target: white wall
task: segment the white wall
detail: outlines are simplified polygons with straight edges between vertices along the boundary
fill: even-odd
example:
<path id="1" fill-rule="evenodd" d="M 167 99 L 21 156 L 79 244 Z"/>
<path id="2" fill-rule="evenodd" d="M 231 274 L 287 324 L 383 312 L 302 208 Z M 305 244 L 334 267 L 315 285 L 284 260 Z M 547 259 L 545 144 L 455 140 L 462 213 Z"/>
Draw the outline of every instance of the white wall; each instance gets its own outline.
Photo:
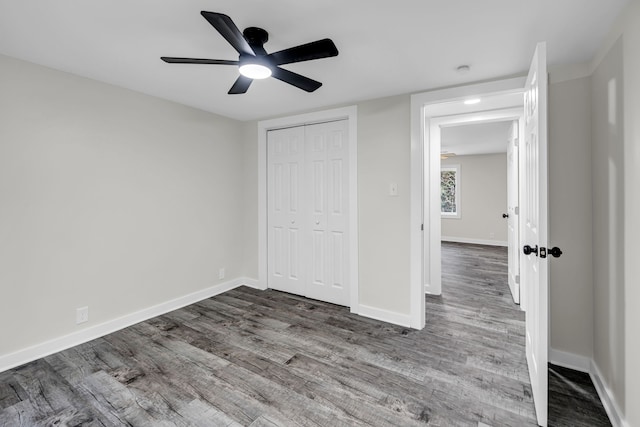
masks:
<path id="1" fill-rule="evenodd" d="M 441 161 L 441 166 L 460 165 L 460 210 L 461 214 L 459 218 L 442 218 L 441 225 L 442 240 L 469 240 L 481 242 L 491 241 L 495 244 L 507 245 L 507 220 L 502 218 L 502 214 L 507 212 L 507 157 L 505 152 L 499 154 L 469 155 L 452 157 Z"/>
<path id="2" fill-rule="evenodd" d="M 218 268 L 225 267 L 227 280 L 243 274 L 241 229 L 242 225 L 244 155 L 241 142 L 241 125 L 236 121 L 61 72 L 0 56 L 0 322 L 2 326 L 0 356 L 218 284 Z M 90 322 L 80 325 L 75 324 L 75 308 L 88 305 Z"/>
<path id="3" fill-rule="evenodd" d="M 552 72 L 549 94 L 549 221 L 550 246 L 559 246 L 564 252 L 560 259 L 550 258 L 549 264 L 551 281 L 550 286 L 550 321 L 551 325 L 550 344 L 552 349 L 591 358 L 593 353 L 593 283 L 591 266 L 592 248 L 591 146 L 591 89 L 589 77 L 556 82 Z"/>

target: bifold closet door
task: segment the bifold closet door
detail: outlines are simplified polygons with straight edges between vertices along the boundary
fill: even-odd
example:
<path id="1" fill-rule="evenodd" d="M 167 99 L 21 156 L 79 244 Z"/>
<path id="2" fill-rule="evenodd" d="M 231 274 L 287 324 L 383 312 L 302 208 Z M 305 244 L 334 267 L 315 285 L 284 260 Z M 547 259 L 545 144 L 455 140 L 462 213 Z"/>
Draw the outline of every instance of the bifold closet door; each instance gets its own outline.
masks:
<path id="1" fill-rule="evenodd" d="M 305 132 L 304 127 L 291 128 L 269 131 L 267 141 L 268 181 L 268 218 L 268 284 L 270 288 L 302 295 L 306 270 L 303 255 L 304 246 L 301 226 L 304 219 L 304 204 L 302 188 L 304 161 L 304 150 Z"/>
<path id="2" fill-rule="evenodd" d="M 337 121 L 279 130 L 269 131 L 267 140 L 268 170 L 268 253 L 269 287 L 341 305 L 349 306 L 349 223 L 348 200 L 349 196 L 348 145 L 348 121 Z"/>
<path id="3" fill-rule="evenodd" d="M 342 305 L 349 306 L 348 269 L 349 265 L 348 236 L 348 144 L 347 121 L 339 121 L 305 126 L 305 169 L 307 202 L 307 216 L 309 224 L 308 239 L 306 293 L 307 297 Z"/>

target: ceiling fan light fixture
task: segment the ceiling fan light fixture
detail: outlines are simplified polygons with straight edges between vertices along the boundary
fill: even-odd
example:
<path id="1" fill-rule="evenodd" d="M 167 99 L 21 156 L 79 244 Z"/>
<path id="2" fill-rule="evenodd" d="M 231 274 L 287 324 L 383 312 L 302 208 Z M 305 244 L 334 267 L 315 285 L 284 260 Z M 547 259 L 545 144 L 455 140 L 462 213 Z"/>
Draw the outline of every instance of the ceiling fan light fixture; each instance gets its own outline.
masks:
<path id="1" fill-rule="evenodd" d="M 257 63 L 247 63 L 239 66 L 239 72 L 244 76 L 253 79 L 265 79 L 271 76 L 272 72 L 270 68 L 264 65 Z"/>
<path id="2" fill-rule="evenodd" d="M 272 70 L 269 65 L 265 59 L 258 56 L 250 56 L 241 56 L 239 62 L 239 70 L 240 74 L 248 78 L 255 79 L 266 79 L 272 75 Z"/>

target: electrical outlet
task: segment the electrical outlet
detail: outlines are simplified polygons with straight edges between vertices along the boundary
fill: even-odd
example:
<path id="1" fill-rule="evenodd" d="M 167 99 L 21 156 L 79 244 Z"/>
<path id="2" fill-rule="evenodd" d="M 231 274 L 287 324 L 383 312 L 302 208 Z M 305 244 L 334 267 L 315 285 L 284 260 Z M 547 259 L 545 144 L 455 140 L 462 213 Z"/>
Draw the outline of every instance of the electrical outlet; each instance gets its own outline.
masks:
<path id="1" fill-rule="evenodd" d="M 219 271 L 219 279 L 221 280 L 225 278 L 225 268 L 220 268 Z"/>
<path id="2" fill-rule="evenodd" d="M 76 313 L 76 323 L 79 324 L 87 322 L 89 319 L 88 307 L 80 307 L 82 308 L 77 308 Z"/>

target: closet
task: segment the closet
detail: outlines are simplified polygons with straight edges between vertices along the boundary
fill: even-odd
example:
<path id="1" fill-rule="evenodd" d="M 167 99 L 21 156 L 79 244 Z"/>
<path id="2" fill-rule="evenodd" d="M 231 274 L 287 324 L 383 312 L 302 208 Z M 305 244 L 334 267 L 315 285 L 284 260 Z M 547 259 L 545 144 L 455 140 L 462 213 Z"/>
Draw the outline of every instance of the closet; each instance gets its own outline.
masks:
<path id="1" fill-rule="evenodd" d="M 349 152 L 348 121 L 342 120 L 267 131 L 267 250 L 268 288 L 279 290 L 345 306 L 349 305 L 349 214 Z"/>

